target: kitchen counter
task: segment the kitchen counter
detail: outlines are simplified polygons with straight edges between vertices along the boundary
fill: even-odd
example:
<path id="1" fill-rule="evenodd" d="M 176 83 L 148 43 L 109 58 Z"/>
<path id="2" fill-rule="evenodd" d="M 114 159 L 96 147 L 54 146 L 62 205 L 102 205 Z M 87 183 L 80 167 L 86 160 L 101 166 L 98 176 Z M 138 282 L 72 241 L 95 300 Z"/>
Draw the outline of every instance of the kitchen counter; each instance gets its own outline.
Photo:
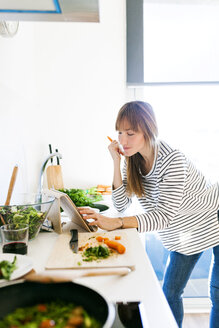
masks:
<path id="1" fill-rule="evenodd" d="M 136 229 L 127 229 L 130 237 L 135 247 L 135 255 L 134 260 L 135 270 L 125 276 L 113 276 L 83 277 L 75 279 L 74 282 L 85 285 L 95 290 L 112 302 L 122 302 L 141 301 L 143 306 L 144 322 L 144 327 L 149 328 L 155 328 L 159 327 L 166 328 L 177 328 L 177 326 L 165 298 L 159 283 L 146 253 L 142 242 Z M 35 240 L 29 242 L 28 251 L 28 255 L 34 260 L 34 268 L 37 273 L 43 271 L 49 256 L 59 235 L 54 232 L 41 232 Z M 73 272 L 75 270 L 68 270 L 68 273 Z"/>

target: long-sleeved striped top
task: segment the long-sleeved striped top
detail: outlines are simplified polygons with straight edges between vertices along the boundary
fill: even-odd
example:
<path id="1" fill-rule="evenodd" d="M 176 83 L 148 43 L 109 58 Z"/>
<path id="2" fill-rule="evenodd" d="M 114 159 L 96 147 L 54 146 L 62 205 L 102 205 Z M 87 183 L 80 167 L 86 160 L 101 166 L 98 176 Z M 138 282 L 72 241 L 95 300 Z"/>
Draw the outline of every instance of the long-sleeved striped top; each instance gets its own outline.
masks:
<path id="1" fill-rule="evenodd" d="M 214 246 L 219 245 L 219 223 L 218 219 L 219 201 L 219 184 L 210 184 L 205 178 L 185 156 L 181 151 L 172 148 L 163 141 L 158 141 L 157 157 L 154 161 L 152 169 L 146 176 L 142 176 L 143 185 L 146 196 L 138 199 L 143 208 L 142 214 L 136 215 L 139 232 L 158 231 L 164 246 L 171 251 L 176 251 L 183 254 L 190 255 L 197 253 Z M 126 190 L 127 179 L 126 172 L 126 161 L 123 170 L 123 184 L 112 192 L 112 198 L 114 205 L 119 212 L 123 212 L 129 206 L 132 201 L 130 197 L 127 197 Z"/>

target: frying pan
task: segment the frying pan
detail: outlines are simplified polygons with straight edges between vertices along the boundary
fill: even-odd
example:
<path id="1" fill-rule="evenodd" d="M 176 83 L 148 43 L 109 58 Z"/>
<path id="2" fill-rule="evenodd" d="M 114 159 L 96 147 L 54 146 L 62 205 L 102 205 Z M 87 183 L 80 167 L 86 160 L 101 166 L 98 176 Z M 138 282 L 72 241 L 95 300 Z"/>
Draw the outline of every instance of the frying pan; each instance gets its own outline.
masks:
<path id="1" fill-rule="evenodd" d="M 31 306 L 40 303 L 54 301 L 58 299 L 64 301 L 71 302 L 83 306 L 88 313 L 99 321 L 101 322 L 103 328 L 108 328 L 112 327 L 115 316 L 115 311 L 114 306 L 110 303 L 102 296 L 94 290 L 82 285 L 71 282 L 49 283 L 43 283 L 26 281 L 22 283 L 18 283 L 0 288 L 0 298 L 1 302 L 0 309 L 0 320 L 2 318 L 19 307 Z"/>

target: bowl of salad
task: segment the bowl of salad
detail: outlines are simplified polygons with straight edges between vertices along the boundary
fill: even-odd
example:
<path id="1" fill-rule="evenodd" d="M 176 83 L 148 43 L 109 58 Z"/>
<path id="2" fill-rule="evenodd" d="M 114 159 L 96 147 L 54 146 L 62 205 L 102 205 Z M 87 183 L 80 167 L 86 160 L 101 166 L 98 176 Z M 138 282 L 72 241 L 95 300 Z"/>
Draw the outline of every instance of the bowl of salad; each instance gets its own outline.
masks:
<path id="1" fill-rule="evenodd" d="M 0 204 L 0 227 L 4 224 L 29 224 L 29 240 L 36 238 L 44 221 L 45 221 L 48 215 L 50 209 L 55 198 L 42 193 L 40 196 L 36 194 L 20 194 L 14 195 L 9 206 L 3 205 Z"/>

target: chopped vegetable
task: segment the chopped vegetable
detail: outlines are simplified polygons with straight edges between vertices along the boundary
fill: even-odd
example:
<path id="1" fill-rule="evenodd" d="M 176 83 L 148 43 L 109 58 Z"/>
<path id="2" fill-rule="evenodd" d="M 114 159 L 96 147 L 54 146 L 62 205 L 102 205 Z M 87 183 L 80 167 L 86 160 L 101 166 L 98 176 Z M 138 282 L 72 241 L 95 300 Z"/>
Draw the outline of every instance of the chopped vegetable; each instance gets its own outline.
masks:
<path id="1" fill-rule="evenodd" d="M 17 258 L 15 255 L 14 258 L 12 262 L 11 262 L 4 260 L 0 262 L 0 279 L 4 279 L 9 280 L 11 276 L 11 275 L 15 270 L 17 268 L 16 264 L 17 260 Z"/>
<path id="2" fill-rule="evenodd" d="M 121 236 L 115 236 L 115 240 L 121 240 Z"/>
<path id="3" fill-rule="evenodd" d="M 97 192 L 101 193 L 103 195 L 111 195 L 112 193 L 112 187 L 108 185 L 99 185 L 101 184 L 97 185 Z"/>
<path id="4" fill-rule="evenodd" d="M 101 328 L 101 323 L 87 313 L 84 308 L 80 306 L 76 306 L 72 303 L 69 303 L 61 301 L 54 301 L 54 302 L 16 309 L 13 313 L 7 315 L 0 323 L 0 328 L 10 328 L 14 327 L 19 328 L 48 328 L 52 327 L 61 328 L 72 327 L 77 328 Z M 46 310 L 42 312 L 37 309 L 43 305 Z"/>
<path id="5" fill-rule="evenodd" d="M 97 236 L 96 239 L 98 242 L 102 242 L 103 241 L 103 237 L 99 236 Z"/>
<path id="6" fill-rule="evenodd" d="M 85 261 L 89 262 L 95 260 L 104 259 L 110 256 L 110 252 L 108 248 L 100 245 L 99 246 L 91 247 L 88 248 L 84 251 L 82 256 L 84 257 L 83 261 Z"/>
<path id="7" fill-rule="evenodd" d="M 104 241 L 107 246 L 111 248 L 116 250 L 119 254 L 121 254 L 125 253 L 126 249 L 125 246 L 120 243 L 116 241 L 111 240 L 107 240 L 105 241 Z"/>
<path id="8" fill-rule="evenodd" d="M 109 240 L 109 238 L 100 236 L 97 236 L 96 239 L 98 242 L 104 242 L 108 240 Z"/>

